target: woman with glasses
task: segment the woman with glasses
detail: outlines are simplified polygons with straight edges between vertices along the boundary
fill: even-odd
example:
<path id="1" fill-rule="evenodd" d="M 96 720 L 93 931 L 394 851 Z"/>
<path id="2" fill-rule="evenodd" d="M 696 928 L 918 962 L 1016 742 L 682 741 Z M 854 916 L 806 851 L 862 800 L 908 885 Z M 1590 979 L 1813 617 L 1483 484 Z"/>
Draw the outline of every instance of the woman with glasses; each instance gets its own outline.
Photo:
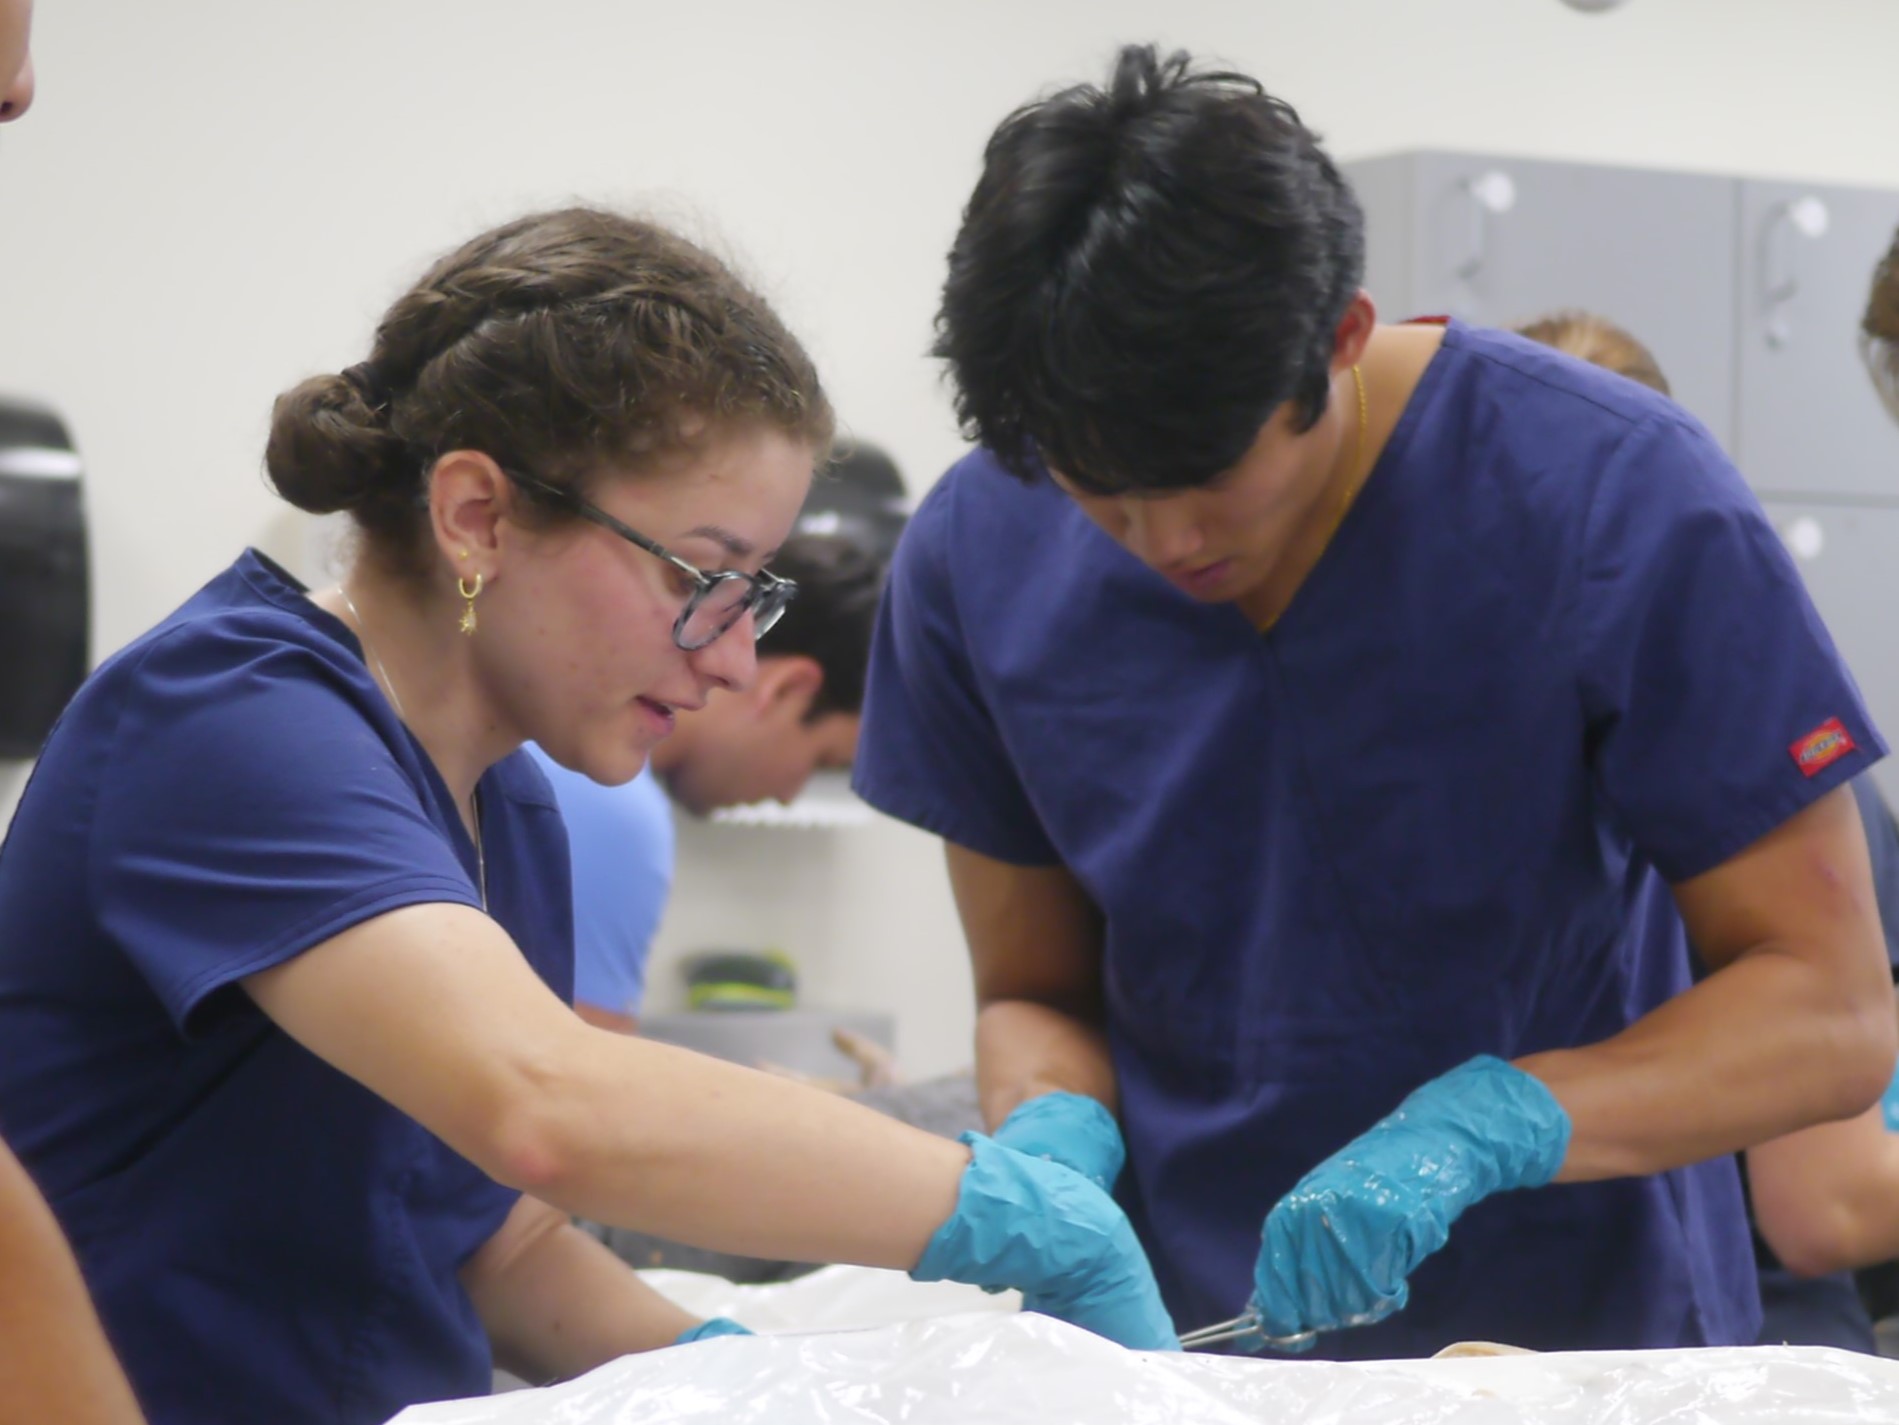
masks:
<path id="1" fill-rule="evenodd" d="M 797 513 L 832 419 L 811 363 L 764 303 L 703 252 L 652 225 L 587 209 L 531 216 L 479 237 L 436 264 L 387 314 L 364 363 L 302 384 L 278 400 L 266 457 L 275 487 L 301 510 L 350 512 L 361 538 L 342 583 L 313 593 L 253 551 L 102 667 L 76 697 L 44 751 L 0 859 L 0 1117 L 63 1222 L 151 1419 L 381 1422 L 410 1402 L 486 1391 L 492 1358 L 533 1379 L 570 1375 L 623 1353 L 716 1331 L 653 1295 L 606 1249 L 569 1226 L 572 1213 L 729 1251 L 909 1268 L 917 1277 L 1022 1287 L 1029 1303 L 1138 1347 L 1174 1344 L 1146 1262 L 1118 1208 L 1078 1174 L 988 1143 L 950 1144 L 826 1095 L 667 1047 L 590 1028 L 568 1009 L 573 954 L 565 836 L 524 740 L 601 783 L 631 779 L 679 712 L 753 676 L 753 642 L 796 591 L 764 568 Z"/>

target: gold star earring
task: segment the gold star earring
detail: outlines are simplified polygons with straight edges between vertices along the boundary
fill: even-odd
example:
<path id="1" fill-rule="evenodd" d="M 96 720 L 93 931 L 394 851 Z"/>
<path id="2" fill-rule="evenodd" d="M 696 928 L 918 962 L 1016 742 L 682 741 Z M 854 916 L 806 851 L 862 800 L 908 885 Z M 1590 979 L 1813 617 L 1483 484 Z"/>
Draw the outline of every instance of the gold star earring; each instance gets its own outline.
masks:
<path id="1" fill-rule="evenodd" d="M 478 624 L 475 601 L 483 589 L 484 576 L 477 572 L 472 588 L 465 579 L 458 578 L 457 585 L 458 593 L 466 603 L 459 620 L 460 633 L 471 637 L 476 631 Z"/>

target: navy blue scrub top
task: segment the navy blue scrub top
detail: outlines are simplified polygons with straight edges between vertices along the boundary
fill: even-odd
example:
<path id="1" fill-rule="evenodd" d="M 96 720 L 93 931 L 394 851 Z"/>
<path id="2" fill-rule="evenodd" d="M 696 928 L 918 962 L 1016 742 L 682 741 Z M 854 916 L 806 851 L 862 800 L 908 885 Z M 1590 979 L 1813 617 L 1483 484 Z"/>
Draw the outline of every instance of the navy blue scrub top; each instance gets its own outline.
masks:
<path id="1" fill-rule="evenodd" d="M 371 679 L 354 636 L 269 560 L 248 552 L 171 617 L 99 668 L 66 710 L 33 773 L 0 857 L 0 1127 L 44 1189 L 72 1241 L 111 1338 L 154 1425 L 238 1421 L 377 1425 L 413 1401 L 487 1393 L 492 1375 L 487 1340 L 455 1272 L 500 1225 L 517 1198 L 408 1117 L 302 1048 L 263 1016 L 238 983 L 374 916 L 416 902 L 479 904 L 475 853 L 446 786 Z M 492 767 L 479 786 L 491 910 L 556 994 L 571 996 L 572 940 L 565 834 L 543 776 L 519 753 Z"/>
<path id="2" fill-rule="evenodd" d="M 879 621 L 855 783 L 873 805 L 1005 863 L 1068 866 L 1104 913 L 1107 1023 L 1130 1158 L 1119 1189 L 1183 1328 L 1233 1316 L 1246 1303 L 1264 1213 L 1297 1179 L 1429 1079 L 1480 1052 L 1510 1058 L 1605 1040 L 1690 983 L 1689 956 L 1665 886 L 1713 868 L 1876 760 L 1886 750 L 1772 527 L 1712 438 L 1677 406 L 1642 387 L 1514 337 L 1452 323 L 1348 518 L 1276 627 L 1262 636 L 1234 606 L 1196 603 L 1120 548 L 1047 480 L 1015 481 L 984 451 L 967 456 L 932 489 L 903 538 Z M 1549 1349 L 1751 1343 L 1760 1313 L 1736 1168 L 1729 1157 L 1657 1176 L 1502 1194 L 1472 1208 L 1413 1277 L 1410 1307 L 1382 1324 L 1321 1337 L 1321 1356 L 1416 1356 L 1468 1337 Z"/>

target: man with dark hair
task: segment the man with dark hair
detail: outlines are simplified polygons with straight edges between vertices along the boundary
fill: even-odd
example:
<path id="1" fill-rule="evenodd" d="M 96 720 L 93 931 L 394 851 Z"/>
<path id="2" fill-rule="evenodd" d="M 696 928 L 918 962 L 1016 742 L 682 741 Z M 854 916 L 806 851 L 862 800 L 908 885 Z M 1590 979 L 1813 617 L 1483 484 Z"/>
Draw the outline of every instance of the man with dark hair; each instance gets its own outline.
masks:
<path id="1" fill-rule="evenodd" d="M 672 885 L 674 846 L 670 801 L 702 817 L 720 808 L 765 800 L 792 801 L 819 769 L 848 769 L 855 752 L 874 619 L 888 558 L 846 534 L 794 533 L 770 563 L 774 573 L 798 584 L 798 594 L 758 648 L 757 676 L 746 689 L 718 693 L 705 707 L 679 716 L 671 734 L 654 748 L 647 771 L 623 787 L 602 787 L 533 750 L 555 791 L 569 834 L 574 879 L 577 1012 L 597 1026 L 636 1030 L 648 951 Z"/>
<path id="2" fill-rule="evenodd" d="M 996 132 L 952 251 L 938 329 L 973 452 L 935 486 L 905 533 L 878 625 L 856 781 L 867 800 L 942 836 L 975 968 L 981 1096 L 999 1140 L 1117 1183 L 1178 1321 L 1187 1328 L 1249 1308 L 1264 1338 L 1346 1359 L 1426 1353 L 1467 1337 L 1573 1349 L 1751 1342 L 1760 1319 L 1733 1151 L 1872 1104 L 1892 1071 L 1895 1031 L 1863 836 L 1847 782 L 1886 750 L 1769 524 L 1712 438 L 1666 398 L 1508 335 L 1452 324 L 1380 325 L 1362 288 L 1363 226 L 1352 192 L 1293 110 L 1251 80 L 1130 47 L 1105 87 L 1077 86 L 1015 112 Z M 1692 989 L 1684 928 L 1712 973 Z"/>

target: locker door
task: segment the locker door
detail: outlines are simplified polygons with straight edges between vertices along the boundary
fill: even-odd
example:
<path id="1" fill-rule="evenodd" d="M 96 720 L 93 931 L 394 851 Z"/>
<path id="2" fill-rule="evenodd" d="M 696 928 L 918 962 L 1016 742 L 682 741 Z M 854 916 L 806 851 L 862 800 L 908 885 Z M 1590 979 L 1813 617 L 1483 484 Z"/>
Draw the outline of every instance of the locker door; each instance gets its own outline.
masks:
<path id="1" fill-rule="evenodd" d="M 1504 327 L 1564 307 L 1584 307 L 1625 327 L 1654 352 L 1676 395 L 1731 451 L 1733 447 L 1734 236 L 1738 183 L 1730 178 L 1483 156 L 1419 154 L 1413 194 L 1418 261 L 1414 299 L 1420 311 L 1449 312 L 1477 322 Z"/>
<path id="2" fill-rule="evenodd" d="M 1769 500 L 1762 503 L 1794 556 L 1812 597 L 1856 679 L 1877 724 L 1889 742 L 1899 749 L 1899 616 L 1899 508 L 1805 503 Z M 1890 801 L 1899 806 L 1899 763 L 1898 755 L 1878 764 L 1873 774 Z M 1899 446 L 1899 436 L 1888 437 Z"/>
<path id="3" fill-rule="evenodd" d="M 1878 400 L 1858 357 L 1857 334 L 1874 266 L 1899 228 L 1899 192 L 1749 181 L 1742 184 L 1737 460 L 1757 489 L 1797 498 L 1820 493 L 1899 501 L 1899 433 Z"/>
<path id="4" fill-rule="evenodd" d="M 1364 210 L 1366 250 L 1365 285 L 1375 301 L 1381 320 L 1396 321 L 1425 312 L 1416 295 L 1417 241 L 1413 216 L 1413 197 L 1418 157 L 1412 154 L 1396 154 L 1350 162 L 1340 166 Z"/>

